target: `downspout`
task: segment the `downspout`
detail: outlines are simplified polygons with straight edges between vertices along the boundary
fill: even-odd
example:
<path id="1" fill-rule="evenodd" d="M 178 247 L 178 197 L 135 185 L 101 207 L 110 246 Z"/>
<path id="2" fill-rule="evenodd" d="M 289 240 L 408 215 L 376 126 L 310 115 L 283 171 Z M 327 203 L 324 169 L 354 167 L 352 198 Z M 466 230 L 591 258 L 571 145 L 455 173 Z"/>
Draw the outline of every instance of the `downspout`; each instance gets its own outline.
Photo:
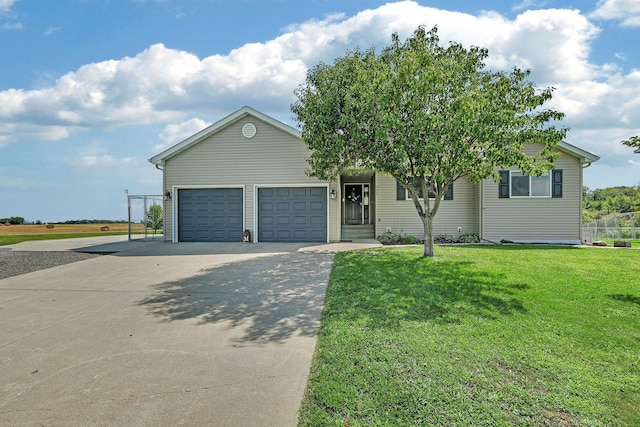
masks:
<path id="1" fill-rule="evenodd" d="M 168 230 L 167 223 L 167 217 L 166 212 L 168 211 L 167 206 L 167 204 L 169 204 L 173 202 L 167 200 L 164 196 L 163 198 L 164 203 L 163 208 L 164 217 L 163 220 L 163 226 L 164 240 L 166 241 L 167 238 L 166 233 L 167 228 Z M 159 165 L 160 164 L 155 164 L 156 169 L 163 172 L 162 177 L 162 191 L 163 197 L 165 193 L 165 179 L 164 168 Z M 171 209 L 172 218 L 173 216 L 173 209 Z M 172 227 L 172 231 L 173 233 L 173 229 Z"/>
<path id="2" fill-rule="evenodd" d="M 484 180 L 480 180 L 478 191 L 479 203 L 479 219 L 478 217 L 479 222 L 478 226 L 479 226 L 478 232 L 480 243 L 485 239 L 483 237 L 484 233 L 484 198 L 485 200 L 484 193 Z"/>

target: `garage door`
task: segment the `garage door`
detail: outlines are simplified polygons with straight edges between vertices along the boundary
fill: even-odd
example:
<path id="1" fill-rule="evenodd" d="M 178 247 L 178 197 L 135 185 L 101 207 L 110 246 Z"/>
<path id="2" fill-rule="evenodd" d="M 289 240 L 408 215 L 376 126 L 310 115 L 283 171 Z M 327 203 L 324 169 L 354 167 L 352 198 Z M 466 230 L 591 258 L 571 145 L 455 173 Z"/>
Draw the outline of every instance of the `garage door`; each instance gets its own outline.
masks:
<path id="1" fill-rule="evenodd" d="M 327 189 L 316 187 L 278 187 L 276 188 L 258 188 L 258 240 L 262 242 L 327 242 Z"/>
<path id="2" fill-rule="evenodd" d="M 208 189 L 180 189 L 178 193 L 178 241 L 185 242 L 241 242 L 243 230 L 243 190 L 239 188 L 210 188 Z"/>

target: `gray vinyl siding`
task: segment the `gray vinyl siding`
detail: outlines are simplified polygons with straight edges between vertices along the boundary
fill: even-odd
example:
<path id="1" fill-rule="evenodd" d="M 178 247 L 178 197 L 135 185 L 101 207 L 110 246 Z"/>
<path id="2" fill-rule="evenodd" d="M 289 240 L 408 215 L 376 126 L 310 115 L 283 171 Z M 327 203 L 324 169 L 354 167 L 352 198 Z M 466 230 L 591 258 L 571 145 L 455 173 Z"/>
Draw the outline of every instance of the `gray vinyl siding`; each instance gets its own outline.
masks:
<path id="1" fill-rule="evenodd" d="M 576 157 L 564 153 L 556 160 L 554 168 L 563 170 L 563 198 L 498 198 L 498 184 L 492 180 L 483 181 L 482 205 L 483 217 L 482 238 L 491 241 L 499 241 L 503 239 L 520 242 L 581 243 L 581 206 L 582 184 L 582 166 Z M 530 148 L 528 154 L 535 152 Z"/>
<path id="2" fill-rule="evenodd" d="M 301 140 L 274 127 L 252 116 L 248 116 L 233 123 L 167 160 L 164 166 L 165 189 L 205 187 L 243 186 L 244 190 L 245 229 L 250 229 L 254 237 L 255 186 L 279 185 L 288 186 L 322 185 L 326 187 L 327 183 L 307 176 L 305 172 L 308 168 L 306 161 L 309 151 Z M 337 225 L 334 218 L 339 215 L 337 202 L 329 199 L 329 240 L 338 240 Z M 173 233 L 173 211 L 175 201 L 165 203 L 165 239 L 171 240 Z M 241 130 L 243 125 L 249 122 L 255 124 L 257 131 L 255 137 L 248 139 L 243 136 Z"/>
<path id="3" fill-rule="evenodd" d="M 377 219 L 376 224 L 376 235 L 383 233 L 389 227 L 393 233 L 404 235 L 412 235 L 418 238 L 423 238 L 424 234 L 422 222 L 411 200 L 396 200 L 396 181 L 392 176 L 377 173 L 375 182 Z M 478 185 L 469 182 L 465 179 L 460 179 L 454 183 L 453 200 L 442 200 L 434 221 L 434 236 L 443 235 L 450 235 L 457 236 L 463 233 L 478 233 L 477 202 Z M 462 232 L 458 232 L 458 227 L 462 227 Z"/>

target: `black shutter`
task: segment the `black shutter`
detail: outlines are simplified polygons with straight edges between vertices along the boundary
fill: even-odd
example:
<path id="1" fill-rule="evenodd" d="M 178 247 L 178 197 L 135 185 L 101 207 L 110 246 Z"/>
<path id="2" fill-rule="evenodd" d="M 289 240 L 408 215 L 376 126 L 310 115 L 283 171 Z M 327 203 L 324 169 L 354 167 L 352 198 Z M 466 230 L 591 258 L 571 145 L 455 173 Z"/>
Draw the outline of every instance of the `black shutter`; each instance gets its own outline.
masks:
<path id="1" fill-rule="evenodd" d="M 406 191 L 404 187 L 397 180 L 397 200 L 406 200 Z"/>
<path id="2" fill-rule="evenodd" d="M 444 197 L 444 200 L 453 200 L 453 182 L 449 187 Z"/>
<path id="3" fill-rule="evenodd" d="M 552 198 L 563 198 L 562 192 L 563 182 L 563 170 L 557 169 L 552 171 Z"/>
<path id="4" fill-rule="evenodd" d="M 509 189 L 510 183 L 509 184 L 510 172 L 507 170 L 502 170 L 501 172 L 500 170 L 500 175 L 501 179 L 499 185 L 499 198 L 509 198 L 510 193 Z"/>

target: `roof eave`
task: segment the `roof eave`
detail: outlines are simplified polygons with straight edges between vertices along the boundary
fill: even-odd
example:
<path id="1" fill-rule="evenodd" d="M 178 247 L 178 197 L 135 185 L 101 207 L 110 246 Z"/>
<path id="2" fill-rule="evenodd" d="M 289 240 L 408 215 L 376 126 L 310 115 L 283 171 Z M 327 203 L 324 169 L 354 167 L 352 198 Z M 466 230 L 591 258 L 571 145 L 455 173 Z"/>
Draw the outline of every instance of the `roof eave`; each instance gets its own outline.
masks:
<path id="1" fill-rule="evenodd" d="M 594 154 L 563 141 L 558 144 L 559 149 L 568 153 L 578 158 L 580 162 L 584 164 L 587 163 L 591 163 L 595 162 L 601 158 Z"/>

